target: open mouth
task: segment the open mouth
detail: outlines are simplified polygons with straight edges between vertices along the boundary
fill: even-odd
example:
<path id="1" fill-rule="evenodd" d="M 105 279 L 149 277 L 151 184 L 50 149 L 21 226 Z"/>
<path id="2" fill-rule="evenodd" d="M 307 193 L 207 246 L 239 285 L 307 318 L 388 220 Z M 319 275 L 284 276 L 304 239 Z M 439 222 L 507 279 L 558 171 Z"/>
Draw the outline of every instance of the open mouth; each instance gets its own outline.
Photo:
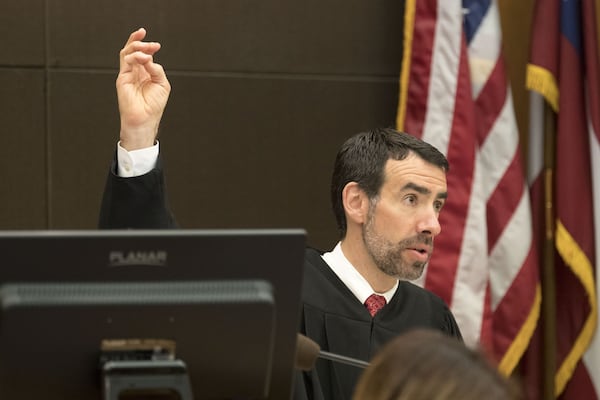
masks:
<path id="1" fill-rule="evenodd" d="M 407 248 L 407 250 L 410 250 L 414 256 L 415 257 L 421 261 L 427 261 L 429 257 L 430 253 L 430 249 L 426 247 L 414 247 L 410 248 Z"/>

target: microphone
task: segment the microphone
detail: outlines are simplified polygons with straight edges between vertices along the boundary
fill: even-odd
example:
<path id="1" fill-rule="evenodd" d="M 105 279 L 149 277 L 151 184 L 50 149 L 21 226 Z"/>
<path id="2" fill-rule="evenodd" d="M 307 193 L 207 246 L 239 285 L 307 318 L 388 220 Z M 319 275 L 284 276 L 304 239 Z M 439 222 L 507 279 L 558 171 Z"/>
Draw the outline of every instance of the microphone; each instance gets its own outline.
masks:
<path id="1" fill-rule="evenodd" d="M 365 369 L 370 363 L 361 360 L 340 355 L 320 350 L 320 346 L 314 341 L 303 334 L 297 333 L 297 339 L 295 368 L 305 371 L 308 371 L 314 368 L 317 358 L 338 362 L 343 364 L 357 367 Z"/>

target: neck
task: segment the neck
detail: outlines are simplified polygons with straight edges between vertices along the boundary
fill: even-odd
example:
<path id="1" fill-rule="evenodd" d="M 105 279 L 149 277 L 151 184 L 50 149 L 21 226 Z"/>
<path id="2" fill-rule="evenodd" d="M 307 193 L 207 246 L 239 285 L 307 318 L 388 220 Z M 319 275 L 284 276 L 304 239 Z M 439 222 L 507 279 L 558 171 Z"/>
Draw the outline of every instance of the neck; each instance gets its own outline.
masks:
<path id="1" fill-rule="evenodd" d="M 376 293 L 384 293 L 393 288 L 398 279 L 382 272 L 376 265 L 366 249 L 362 236 L 352 235 L 347 234 L 346 238 L 341 241 L 341 248 L 344 255 L 352 265 L 365 279 Z"/>

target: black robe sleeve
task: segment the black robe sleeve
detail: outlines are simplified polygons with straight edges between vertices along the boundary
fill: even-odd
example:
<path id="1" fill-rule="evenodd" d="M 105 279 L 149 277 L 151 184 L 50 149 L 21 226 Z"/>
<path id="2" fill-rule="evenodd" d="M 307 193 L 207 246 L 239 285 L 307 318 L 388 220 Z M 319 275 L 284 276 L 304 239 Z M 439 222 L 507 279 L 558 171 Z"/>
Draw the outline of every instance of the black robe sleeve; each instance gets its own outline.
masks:
<path id="1" fill-rule="evenodd" d="M 102 200 L 99 221 L 99 229 L 149 229 L 176 228 L 177 224 L 168 206 L 161 158 L 159 157 L 156 167 L 146 174 L 135 177 L 125 178 L 117 176 L 117 161 L 114 160 L 109 171 Z"/>

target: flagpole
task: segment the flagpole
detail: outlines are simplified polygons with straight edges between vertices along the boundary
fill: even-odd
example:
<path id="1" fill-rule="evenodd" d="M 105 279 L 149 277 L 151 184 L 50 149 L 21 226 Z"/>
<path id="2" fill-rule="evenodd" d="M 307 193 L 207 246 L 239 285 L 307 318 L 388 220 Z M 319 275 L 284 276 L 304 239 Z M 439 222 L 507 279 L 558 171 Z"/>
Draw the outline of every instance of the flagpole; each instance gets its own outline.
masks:
<path id="1" fill-rule="evenodd" d="M 541 358 L 543 375 L 542 389 L 543 399 L 555 399 L 556 350 L 556 288 L 554 262 L 555 255 L 554 234 L 554 212 L 553 195 L 554 189 L 553 178 L 555 163 L 556 116 L 549 103 L 544 101 L 544 236 L 541 277 L 542 289 L 543 353 Z"/>

